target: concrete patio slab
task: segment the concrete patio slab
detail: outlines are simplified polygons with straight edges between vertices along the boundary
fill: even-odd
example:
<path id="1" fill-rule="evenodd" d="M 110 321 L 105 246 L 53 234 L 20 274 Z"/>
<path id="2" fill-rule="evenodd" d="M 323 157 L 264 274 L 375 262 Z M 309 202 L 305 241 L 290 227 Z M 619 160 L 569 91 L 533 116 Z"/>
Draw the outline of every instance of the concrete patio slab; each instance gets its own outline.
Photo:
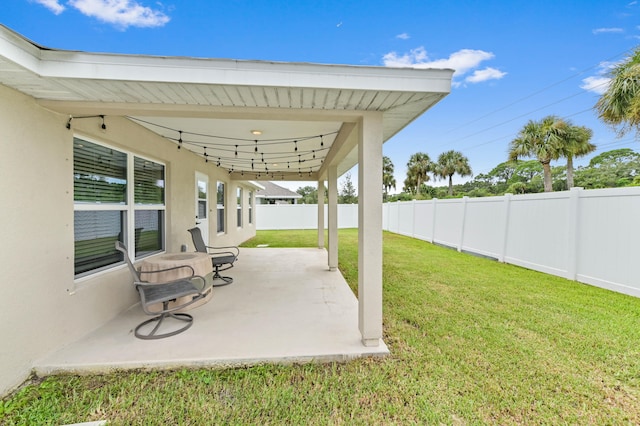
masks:
<path id="1" fill-rule="evenodd" d="M 226 273 L 234 278 L 234 284 L 214 288 L 213 299 L 208 303 L 189 312 L 195 317 L 193 326 L 181 334 L 164 339 L 147 341 L 134 338 L 133 327 L 148 318 L 137 305 L 84 338 L 53 353 L 36 363 L 35 372 L 41 375 L 64 373 L 105 373 L 110 371 L 132 369 L 164 369 L 190 367 L 227 367 L 267 363 L 285 363 L 343 361 L 360 357 L 385 355 L 390 353 L 383 341 L 376 347 L 366 347 L 362 344 L 358 324 L 358 302 L 339 271 L 329 272 L 327 265 L 327 251 L 319 249 L 291 249 L 258 248 L 242 250 L 235 267 Z"/>

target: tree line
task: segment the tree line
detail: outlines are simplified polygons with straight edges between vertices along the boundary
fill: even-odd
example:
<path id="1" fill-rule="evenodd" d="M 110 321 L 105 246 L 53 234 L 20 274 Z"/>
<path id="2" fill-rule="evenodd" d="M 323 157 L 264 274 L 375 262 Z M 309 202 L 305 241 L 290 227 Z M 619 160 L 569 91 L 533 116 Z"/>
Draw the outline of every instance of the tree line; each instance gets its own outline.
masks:
<path id="1" fill-rule="evenodd" d="M 573 159 L 595 152 L 596 146 L 590 141 L 593 133 L 590 129 L 554 115 L 550 115 L 539 120 L 530 120 L 510 143 L 508 161 L 499 164 L 488 173 L 475 176 L 473 180 L 455 187 L 455 192 L 459 196 L 466 195 L 477 196 L 562 190 L 570 189 L 575 185 L 587 188 L 596 188 L 630 186 L 640 186 L 640 155 L 629 148 L 608 151 L 592 158 L 588 165 L 574 170 Z M 610 81 L 607 89 L 594 106 L 600 119 L 615 130 L 619 137 L 631 131 L 640 132 L 640 45 L 624 60 L 612 68 L 608 75 Z M 453 196 L 454 192 L 451 182 L 452 174 L 471 175 L 471 170 L 465 157 L 460 153 L 451 151 L 442 155 L 457 159 L 447 170 L 430 162 L 428 155 L 421 153 L 413 154 L 407 165 L 408 170 L 402 194 L 391 198 L 406 199 L 424 196 L 431 197 Z M 440 189 L 425 185 L 430 171 L 436 177 L 449 176 L 449 187 L 446 194 Z M 551 167 L 551 161 L 566 159 L 566 167 Z M 385 185 L 385 196 L 390 188 Z M 531 157 L 535 160 L 520 161 Z M 392 163 L 388 169 L 393 170 Z"/>

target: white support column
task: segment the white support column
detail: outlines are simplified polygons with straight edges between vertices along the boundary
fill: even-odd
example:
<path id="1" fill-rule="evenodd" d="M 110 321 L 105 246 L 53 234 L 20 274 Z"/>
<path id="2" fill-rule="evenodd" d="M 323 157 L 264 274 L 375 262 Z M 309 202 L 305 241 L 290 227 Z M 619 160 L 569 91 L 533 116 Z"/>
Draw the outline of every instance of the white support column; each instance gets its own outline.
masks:
<path id="1" fill-rule="evenodd" d="M 325 196 L 324 192 L 325 188 L 324 181 L 319 179 L 317 189 L 318 203 L 317 201 L 318 210 L 317 214 L 318 220 L 318 236 L 317 234 L 318 242 L 318 248 L 323 250 L 325 245 L 324 228 L 325 230 L 324 221 L 324 200 Z"/>
<path id="2" fill-rule="evenodd" d="M 338 269 L 338 238 L 337 215 L 337 203 L 338 199 L 337 180 L 337 165 L 330 165 L 328 168 L 328 262 L 329 270 L 334 271 Z"/>
<path id="3" fill-rule="evenodd" d="M 383 139 L 382 114 L 374 113 L 365 115 L 359 125 L 358 140 L 358 223 L 359 227 L 358 238 L 358 287 L 359 327 L 362 337 L 362 343 L 366 346 L 378 346 L 382 337 L 382 147 Z"/>

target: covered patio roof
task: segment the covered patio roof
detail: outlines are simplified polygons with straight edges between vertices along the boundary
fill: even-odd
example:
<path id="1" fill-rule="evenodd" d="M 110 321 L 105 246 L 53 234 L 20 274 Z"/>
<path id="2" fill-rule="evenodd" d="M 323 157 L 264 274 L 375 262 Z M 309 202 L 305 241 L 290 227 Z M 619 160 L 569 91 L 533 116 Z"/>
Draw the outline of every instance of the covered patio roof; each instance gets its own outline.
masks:
<path id="1" fill-rule="evenodd" d="M 103 116 L 108 127 L 110 116 L 125 116 L 204 158 L 213 165 L 228 170 L 235 180 L 325 180 L 329 164 L 335 164 L 339 176 L 358 163 L 356 125 L 365 111 L 382 113 L 382 137 L 385 142 L 449 93 L 453 70 L 395 68 L 289 63 L 94 53 L 60 50 L 43 47 L 0 25 L 0 83 L 32 96 L 44 107 L 72 117 Z"/>
<path id="2" fill-rule="evenodd" d="M 59 114 L 51 114 L 50 127 L 59 118 L 61 136 L 68 128 L 70 141 L 78 119 L 89 119 L 78 128 L 85 130 L 94 124 L 97 131 L 124 124 L 143 136 L 151 136 L 145 128 L 202 158 L 205 164 L 199 171 L 233 183 L 270 180 L 313 180 L 318 182 L 318 248 L 327 247 L 327 265 L 330 272 L 338 269 L 337 178 L 358 163 L 358 322 L 363 346 L 382 347 L 382 145 L 450 92 L 453 70 L 395 68 L 190 58 L 78 52 L 45 48 L 0 25 L 0 83 L 30 97 L 37 106 Z M 327 185 L 327 215 L 328 243 L 324 241 L 324 181 Z M 122 129 L 114 129 L 121 145 L 135 144 Z M 230 190 L 226 198 L 230 205 L 236 202 Z M 169 208 L 175 208 L 182 201 L 171 200 Z M 195 169 L 193 161 L 198 157 L 187 156 L 191 168 Z M 192 179 L 183 174 L 178 179 Z"/>

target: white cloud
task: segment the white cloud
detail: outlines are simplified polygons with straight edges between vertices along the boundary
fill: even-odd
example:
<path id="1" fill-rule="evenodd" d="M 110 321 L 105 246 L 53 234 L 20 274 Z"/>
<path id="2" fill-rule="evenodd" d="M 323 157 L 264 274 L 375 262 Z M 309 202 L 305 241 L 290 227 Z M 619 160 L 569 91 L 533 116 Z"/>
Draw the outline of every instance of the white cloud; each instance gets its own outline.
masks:
<path id="1" fill-rule="evenodd" d="M 37 3 L 42 5 L 49 9 L 52 12 L 57 15 L 61 14 L 65 9 L 65 7 L 56 0 L 32 0 Z"/>
<path id="2" fill-rule="evenodd" d="M 608 72 L 618 63 L 608 62 L 603 62 L 599 64 L 598 69 L 596 75 L 587 77 L 583 79 L 580 88 L 601 95 L 609 88 L 610 78 L 607 76 Z"/>
<path id="3" fill-rule="evenodd" d="M 120 28 L 125 29 L 130 26 L 139 27 L 156 27 L 165 25 L 171 19 L 166 14 L 159 10 L 144 6 L 133 0 L 68 0 L 67 5 L 76 9 L 85 15 L 116 26 Z M 61 2 L 61 0 L 31 0 L 44 6 L 57 15 L 61 14 L 66 8 Z"/>
<path id="4" fill-rule="evenodd" d="M 395 52 L 386 53 L 383 57 L 383 62 L 385 66 L 390 67 L 421 67 L 422 63 L 428 60 L 427 56 L 426 51 L 423 47 L 418 47 L 420 48 L 410 50 L 410 52 L 400 56 Z"/>
<path id="5" fill-rule="evenodd" d="M 126 28 L 130 26 L 141 27 L 155 27 L 164 25 L 171 19 L 162 12 L 142 5 L 133 0 L 69 0 L 68 4 L 86 15 L 122 28 Z"/>
<path id="6" fill-rule="evenodd" d="M 409 39 L 410 37 L 408 33 L 403 33 L 396 35 L 396 38 L 400 39 L 405 40 Z"/>
<path id="7" fill-rule="evenodd" d="M 605 93 L 609 86 L 610 78 L 602 76 L 591 76 L 582 80 L 583 84 L 580 87 L 585 90 L 601 95 Z"/>
<path id="8" fill-rule="evenodd" d="M 446 68 L 455 69 L 454 78 L 461 78 L 470 72 L 474 73 L 466 78 L 464 82 L 473 83 L 477 83 L 493 79 L 500 79 L 507 74 L 494 68 L 487 68 L 478 70 L 482 62 L 492 59 L 496 56 L 493 53 L 480 50 L 464 49 L 455 52 L 445 59 L 430 59 L 424 47 L 419 47 L 399 56 L 396 52 L 390 52 L 383 56 L 383 62 L 385 66 L 392 67 L 408 67 L 424 69 L 431 68 Z M 459 86 L 460 82 L 454 82 L 453 86 Z"/>
<path id="9" fill-rule="evenodd" d="M 464 81 L 468 83 L 477 83 L 486 81 L 490 80 L 494 80 L 503 78 L 507 73 L 503 72 L 491 67 L 486 68 L 481 70 L 475 70 L 470 76 L 466 77 Z"/>
<path id="10" fill-rule="evenodd" d="M 599 28 L 592 30 L 592 31 L 594 35 L 609 33 L 622 33 L 625 31 L 621 28 Z"/>

